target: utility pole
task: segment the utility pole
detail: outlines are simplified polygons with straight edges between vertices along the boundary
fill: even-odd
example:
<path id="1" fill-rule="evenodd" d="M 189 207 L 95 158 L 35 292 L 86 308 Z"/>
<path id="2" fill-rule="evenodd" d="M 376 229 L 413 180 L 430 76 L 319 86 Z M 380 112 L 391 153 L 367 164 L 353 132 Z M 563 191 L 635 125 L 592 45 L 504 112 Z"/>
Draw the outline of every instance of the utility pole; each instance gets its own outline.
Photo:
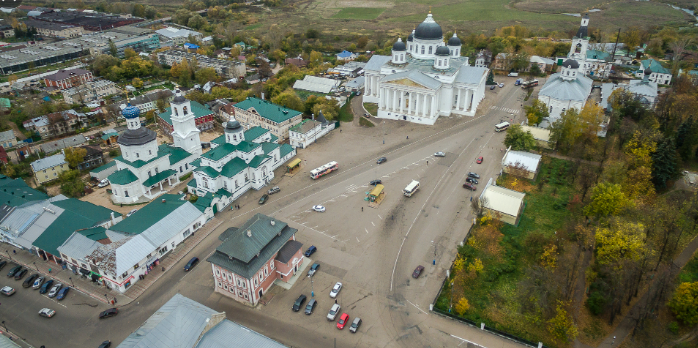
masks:
<path id="1" fill-rule="evenodd" d="M 612 54 L 612 57 L 611 62 L 614 62 L 615 60 L 615 53 L 617 49 L 617 47 L 619 40 L 620 36 L 621 28 L 619 28 L 616 40 Z"/>

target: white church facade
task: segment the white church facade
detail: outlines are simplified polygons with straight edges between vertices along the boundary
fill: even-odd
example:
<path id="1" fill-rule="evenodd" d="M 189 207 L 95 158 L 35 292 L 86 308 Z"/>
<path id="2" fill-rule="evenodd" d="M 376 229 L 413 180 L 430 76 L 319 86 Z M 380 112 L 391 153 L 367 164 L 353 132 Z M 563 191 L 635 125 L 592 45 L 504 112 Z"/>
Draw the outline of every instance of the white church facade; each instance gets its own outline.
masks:
<path id="1" fill-rule="evenodd" d="M 440 116 L 474 116 L 479 104 L 485 96 L 485 84 L 489 70 L 485 67 L 470 66 L 467 57 L 461 57 L 461 41 L 455 34 L 444 44 L 442 29 L 433 19 L 431 14 L 409 35 L 406 45 L 400 38 L 393 46 L 391 56 L 373 55 L 365 67 L 365 90 L 363 101 L 378 104 L 377 118 L 403 120 L 422 124 L 433 125 Z"/>

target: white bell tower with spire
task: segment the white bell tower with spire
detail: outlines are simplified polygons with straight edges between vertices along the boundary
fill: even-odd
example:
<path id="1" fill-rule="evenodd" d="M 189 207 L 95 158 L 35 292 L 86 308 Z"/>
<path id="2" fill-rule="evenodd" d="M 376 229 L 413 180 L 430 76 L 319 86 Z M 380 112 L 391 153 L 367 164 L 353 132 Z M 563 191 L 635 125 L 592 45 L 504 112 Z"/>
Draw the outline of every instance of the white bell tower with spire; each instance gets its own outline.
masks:
<path id="1" fill-rule="evenodd" d="M 178 89 L 175 97 L 171 103 L 171 108 L 172 112 L 171 117 L 173 128 L 172 136 L 174 141 L 174 146 L 181 148 L 192 154 L 201 155 L 202 151 L 199 134 L 200 132 L 196 126 L 195 116 L 191 109 L 191 105 L 190 101 L 183 97 Z"/>

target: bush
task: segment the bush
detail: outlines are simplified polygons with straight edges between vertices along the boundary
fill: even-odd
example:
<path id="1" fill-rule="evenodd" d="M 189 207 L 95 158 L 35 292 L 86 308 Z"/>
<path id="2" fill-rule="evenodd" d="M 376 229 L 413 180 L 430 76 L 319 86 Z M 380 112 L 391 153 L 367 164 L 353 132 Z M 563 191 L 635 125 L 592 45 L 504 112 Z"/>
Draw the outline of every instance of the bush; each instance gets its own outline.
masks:
<path id="1" fill-rule="evenodd" d="M 117 149 L 113 149 L 109 151 L 109 156 L 113 158 L 114 157 L 120 156 L 120 151 Z"/>
<path id="2" fill-rule="evenodd" d="M 679 326 L 677 322 L 676 321 L 672 321 L 674 322 L 669 323 L 668 328 L 668 330 L 674 334 L 678 334 L 679 332 Z"/>
<path id="3" fill-rule="evenodd" d="M 191 195 L 189 199 L 189 200 L 191 203 L 195 203 L 198 199 L 198 196 L 194 195 Z"/>
<path id="4" fill-rule="evenodd" d="M 592 291 L 587 299 L 586 304 L 587 307 L 593 315 L 600 315 L 604 310 L 607 300 L 600 292 L 596 291 Z"/>

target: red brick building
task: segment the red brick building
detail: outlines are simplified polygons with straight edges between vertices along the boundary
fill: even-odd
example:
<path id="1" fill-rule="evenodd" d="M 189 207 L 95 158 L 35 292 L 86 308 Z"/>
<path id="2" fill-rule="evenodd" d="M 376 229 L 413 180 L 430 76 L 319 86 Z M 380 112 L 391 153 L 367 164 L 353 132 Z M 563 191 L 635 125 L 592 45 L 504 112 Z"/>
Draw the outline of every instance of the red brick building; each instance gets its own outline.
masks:
<path id="1" fill-rule="evenodd" d="M 223 242 L 207 260 L 211 263 L 216 292 L 248 305 L 255 306 L 277 279 L 287 282 L 297 273 L 304 260 L 301 243 L 295 240 L 295 234 L 297 230 L 290 227 L 285 223 L 262 214 L 257 214 L 238 228 L 229 228 L 218 237 Z"/>
<path id="2" fill-rule="evenodd" d="M 84 69 L 76 68 L 77 69 L 65 70 L 61 70 L 54 74 L 44 78 L 45 85 L 48 87 L 53 86 L 57 87 L 61 89 L 67 89 L 84 84 L 84 83 L 93 81 L 94 79 L 92 73 L 89 71 Z"/>

